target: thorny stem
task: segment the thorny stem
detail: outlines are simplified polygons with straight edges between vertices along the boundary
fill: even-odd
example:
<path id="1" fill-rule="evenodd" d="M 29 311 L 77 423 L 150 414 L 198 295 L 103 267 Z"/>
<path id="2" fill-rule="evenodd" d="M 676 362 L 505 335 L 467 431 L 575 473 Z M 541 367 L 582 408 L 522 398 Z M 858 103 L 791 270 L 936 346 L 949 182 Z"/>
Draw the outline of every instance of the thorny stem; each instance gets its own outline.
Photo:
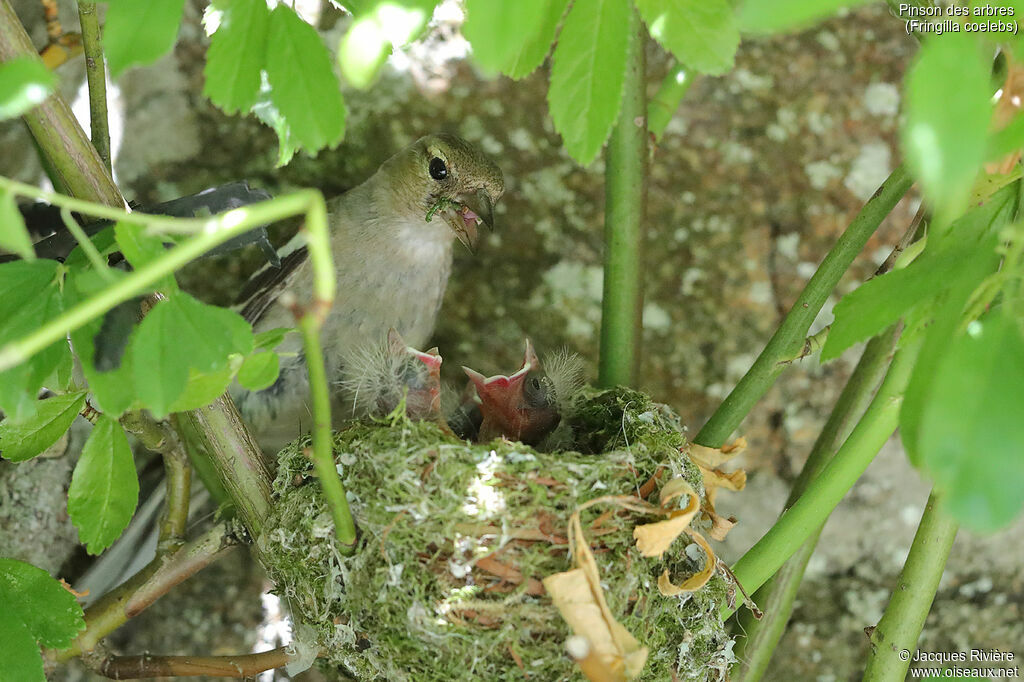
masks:
<path id="1" fill-rule="evenodd" d="M 227 526 L 223 522 L 214 526 L 204 534 L 169 555 L 159 555 L 138 573 L 102 598 L 85 611 L 86 628 L 75 640 L 69 648 L 59 651 L 50 651 L 46 654 L 58 662 L 64 662 L 93 649 L 99 641 L 142 611 L 175 586 L 211 563 L 233 547 Z"/>
<path id="2" fill-rule="evenodd" d="M 863 679 L 867 682 L 879 682 L 904 680 L 909 666 L 909 653 L 915 651 L 918 638 L 933 601 L 958 529 L 958 524 L 942 510 L 941 495 L 933 490 L 929 498 L 907 558 L 884 614 L 870 635 L 871 647 Z"/>
<path id="3" fill-rule="evenodd" d="M 288 651 L 290 647 L 283 646 L 265 652 L 230 656 L 158 656 L 147 654 L 132 656 L 106 656 L 96 660 L 84 659 L 89 668 L 98 674 L 113 679 L 133 679 L 162 677 L 207 676 L 233 678 L 251 678 L 265 671 L 285 666 L 296 656 Z"/>
<path id="4" fill-rule="evenodd" d="M 86 67 L 90 106 L 90 126 L 92 143 L 108 173 L 112 171 L 106 92 L 105 67 L 101 41 L 101 31 L 96 9 L 96 3 L 83 0 L 79 0 L 78 5 Z"/>
<path id="5" fill-rule="evenodd" d="M 813 480 L 804 492 L 767 533 L 737 561 L 732 569 L 737 579 L 748 591 L 757 590 L 818 530 L 845 494 L 861 475 L 896 428 L 904 392 L 921 345 L 918 341 L 900 349 L 896 354 L 878 392 L 857 424 L 836 454 Z M 723 617 L 729 616 L 735 610 L 724 604 L 721 611 Z"/>
<path id="6" fill-rule="evenodd" d="M 645 34 L 635 9 L 631 9 L 629 31 L 631 38 L 626 61 L 626 85 L 623 92 L 621 110 L 610 137 L 606 154 L 604 268 L 599 367 L 599 384 L 604 387 L 635 384 L 639 367 L 642 332 L 642 280 L 641 261 L 646 192 L 648 142 L 647 138 L 644 45 Z"/>
<path id="7" fill-rule="evenodd" d="M 826 256 L 797 299 L 794 305 L 755 362 L 696 436 L 693 441 L 709 447 L 720 447 L 788 365 L 781 362 L 798 355 L 808 330 L 828 296 L 870 237 L 911 186 L 912 181 L 904 167 L 894 170 L 863 208 Z"/>

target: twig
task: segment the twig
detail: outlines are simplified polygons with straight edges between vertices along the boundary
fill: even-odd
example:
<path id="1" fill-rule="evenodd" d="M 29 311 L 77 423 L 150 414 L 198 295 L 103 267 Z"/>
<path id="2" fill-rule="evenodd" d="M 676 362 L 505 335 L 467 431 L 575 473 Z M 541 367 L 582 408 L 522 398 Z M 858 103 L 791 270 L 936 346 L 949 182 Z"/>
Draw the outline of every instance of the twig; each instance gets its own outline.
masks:
<path id="1" fill-rule="evenodd" d="M 114 277 L 107 263 L 94 244 L 73 216 L 70 209 L 63 206 L 60 211 L 60 216 L 66 228 L 74 237 L 95 270 L 107 281 L 112 281 Z"/>
<path id="2" fill-rule="evenodd" d="M 613 128 L 606 152 L 605 191 L 604 268 L 599 367 L 599 384 L 604 387 L 635 384 L 639 368 L 642 325 L 642 287 L 643 275 L 641 268 L 644 215 L 645 211 L 648 144 L 646 119 L 645 64 L 644 55 L 645 33 L 635 9 L 630 9 L 630 44 L 626 60 L 626 80 L 618 119 Z"/>
<path id="3" fill-rule="evenodd" d="M 863 208 L 825 258 L 753 365 L 730 393 L 693 440 L 708 447 L 720 447 L 738 426 L 787 365 L 778 363 L 799 354 L 808 330 L 828 296 L 870 237 L 911 186 L 912 181 L 905 168 L 901 166 L 894 170 Z"/>
<path id="4" fill-rule="evenodd" d="M 158 556 L 138 573 L 100 599 L 85 611 L 86 629 L 78 636 L 69 648 L 56 652 L 48 651 L 48 656 L 59 662 L 64 662 L 93 649 L 98 642 L 157 600 L 175 586 L 195 574 L 231 549 L 234 544 L 226 524 L 222 522 L 216 525 L 195 540 L 185 545 L 170 555 Z"/>
<path id="5" fill-rule="evenodd" d="M 113 679 L 134 679 L 160 677 L 206 676 L 236 678 L 252 677 L 262 672 L 287 665 L 296 655 L 288 651 L 289 647 L 284 646 L 261 653 L 232 656 L 158 656 L 147 654 L 132 656 L 109 656 L 96 660 L 87 660 L 88 667 L 98 674 Z"/>
<path id="6" fill-rule="evenodd" d="M 79 0 L 78 7 L 85 57 L 90 106 L 90 127 L 92 143 L 108 173 L 112 172 L 106 91 L 105 64 L 102 50 L 101 31 L 96 10 L 96 3 L 83 0 Z"/>

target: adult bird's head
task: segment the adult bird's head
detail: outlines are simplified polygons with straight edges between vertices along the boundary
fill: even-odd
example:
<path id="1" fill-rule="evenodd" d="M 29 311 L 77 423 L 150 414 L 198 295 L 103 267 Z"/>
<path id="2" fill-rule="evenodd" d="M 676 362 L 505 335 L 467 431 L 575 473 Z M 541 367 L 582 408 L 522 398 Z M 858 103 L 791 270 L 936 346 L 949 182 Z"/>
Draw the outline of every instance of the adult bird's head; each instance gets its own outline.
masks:
<path id="1" fill-rule="evenodd" d="M 494 219 L 493 214 L 494 206 L 504 192 L 503 176 L 497 165 L 465 140 L 451 134 L 434 134 L 423 137 L 384 163 L 380 171 L 390 174 L 395 199 L 405 211 L 421 215 L 424 221 L 442 220 L 450 227 L 454 234 L 472 253 L 475 249 L 479 234 L 478 226 L 482 223 L 493 229 Z"/>

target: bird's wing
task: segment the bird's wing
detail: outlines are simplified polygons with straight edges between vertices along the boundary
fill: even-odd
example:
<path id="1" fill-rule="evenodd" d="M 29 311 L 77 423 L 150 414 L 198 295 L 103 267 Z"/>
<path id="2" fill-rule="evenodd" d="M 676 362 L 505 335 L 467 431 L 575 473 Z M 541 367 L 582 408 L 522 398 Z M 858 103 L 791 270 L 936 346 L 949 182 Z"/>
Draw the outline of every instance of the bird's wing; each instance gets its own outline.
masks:
<path id="1" fill-rule="evenodd" d="M 234 307 L 250 324 L 255 324 L 262 316 L 267 309 L 289 285 L 299 270 L 300 266 L 308 260 L 308 248 L 302 245 L 281 258 L 280 268 L 269 263 L 253 274 L 236 300 Z"/>

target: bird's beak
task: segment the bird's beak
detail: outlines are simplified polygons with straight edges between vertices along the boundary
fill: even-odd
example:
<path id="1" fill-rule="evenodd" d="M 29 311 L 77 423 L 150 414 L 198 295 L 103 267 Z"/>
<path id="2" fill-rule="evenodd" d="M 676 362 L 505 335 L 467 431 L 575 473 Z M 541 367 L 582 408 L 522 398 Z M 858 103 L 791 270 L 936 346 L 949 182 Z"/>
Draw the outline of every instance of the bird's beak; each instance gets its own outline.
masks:
<path id="1" fill-rule="evenodd" d="M 494 230 L 493 205 L 489 195 L 486 190 L 481 188 L 472 194 L 467 193 L 459 196 L 458 201 L 464 206 L 469 208 L 489 229 Z"/>

